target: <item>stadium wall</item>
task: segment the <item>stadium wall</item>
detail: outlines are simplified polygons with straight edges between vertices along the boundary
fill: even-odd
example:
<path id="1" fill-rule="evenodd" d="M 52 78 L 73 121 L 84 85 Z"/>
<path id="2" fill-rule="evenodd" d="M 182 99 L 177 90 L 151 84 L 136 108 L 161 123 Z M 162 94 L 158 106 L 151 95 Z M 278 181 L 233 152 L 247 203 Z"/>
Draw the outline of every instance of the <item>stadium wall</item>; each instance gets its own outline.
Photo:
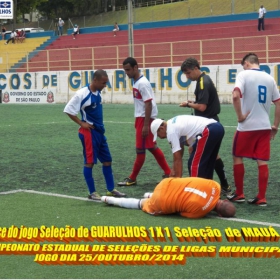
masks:
<path id="1" fill-rule="evenodd" d="M 16 103 L 20 104 L 31 103 L 66 103 L 75 93 L 80 88 L 90 82 L 94 71 L 57 71 L 59 72 L 15 73 L 0 74 L 0 89 L 2 92 L 2 104 Z M 187 99 L 194 100 L 194 92 L 196 83 L 186 79 L 186 77 L 181 71 L 179 67 L 171 67 L 169 68 L 151 68 L 143 69 L 142 72 L 149 80 L 155 93 L 156 102 L 168 104 L 173 103 L 179 103 Z M 217 88 L 221 103 L 232 103 L 231 95 L 234 85 L 237 73 L 243 70 L 241 65 L 215 65 L 213 66 L 202 66 L 201 70 L 209 74 Z M 107 70 L 109 81 L 106 88 L 102 91 L 103 103 L 119 103 L 126 104 L 133 103 L 132 92 L 132 82 L 128 79 L 123 70 Z M 274 78 L 279 88 L 280 85 L 280 64 L 263 64 L 260 69 L 275 77 Z M 50 102 L 47 101 L 48 96 L 52 97 Z"/>
<path id="2" fill-rule="evenodd" d="M 54 35 L 54 31 L 43 31 L 43 32 L 27 33 L 26 34 L 26 38 L 32 38 L 45 37 L 50 36 L 50 37 Z"/>

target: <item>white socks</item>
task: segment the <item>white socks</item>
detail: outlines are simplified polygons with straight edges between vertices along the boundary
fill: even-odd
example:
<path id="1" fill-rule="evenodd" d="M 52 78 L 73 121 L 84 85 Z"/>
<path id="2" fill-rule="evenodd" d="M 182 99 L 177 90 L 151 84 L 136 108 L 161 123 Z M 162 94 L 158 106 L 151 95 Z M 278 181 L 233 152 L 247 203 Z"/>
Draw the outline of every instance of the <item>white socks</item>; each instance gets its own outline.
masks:
<path id="1" fill-rule="evenodd" d="M 134 209 L 141 209 L 140 206 L 140 201 L 141 201 L 140 199 L 130 198 L 117 198 L 118 202 L 117 203 L 120 207 Z"/>
<path id="2" fill-rule="evenodd" d="M 118 198 L 107 196 L 102 196 L 101 199 L 101 201 L 105 202 L 105 203 L 114 205 L 125 208 L 134 209 L 141 209 L 140 204 L 141 199 L 129 198 Z"/>
<path id="3" fill-rule="evenodd" d="M 153 193 L 149 192 L 148 192 L 144 194 L 144 198 L 150 198 L 151 197 Z"/>

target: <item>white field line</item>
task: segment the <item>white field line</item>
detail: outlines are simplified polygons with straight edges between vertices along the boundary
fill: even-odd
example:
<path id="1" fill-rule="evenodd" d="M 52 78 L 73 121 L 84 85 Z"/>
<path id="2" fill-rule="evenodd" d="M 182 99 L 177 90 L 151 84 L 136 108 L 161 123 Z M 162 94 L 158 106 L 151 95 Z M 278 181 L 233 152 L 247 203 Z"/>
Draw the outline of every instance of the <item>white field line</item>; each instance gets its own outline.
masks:
<path id="1" fill-rule="evenodd" d="M 4 192 L 0 192 L 0 195 L 4 195 L 16 193 L 23 192 L 34 194 L 44 195 L 57 197 L 73 199 L 85 201 L 94 202 L 100 203 L 102 201 L 98 201 L 90 200 L 86 198 L 65 195 L 52 193 L 42 192 L 30 190 L 20 189 L 18 190 L 16 190 Z M 280 229 L 280 224 L 274 223 L 264 222 L 249 220 L 245 219 L 231 218 L 227 218 L 215 217 L 211 216 L 214 218 L 217 218 L 229 221 L 242 222 L 242 223 L 255 224 L 263 226 L 268 226 L 279 227 Z"/>
<path id="2" fill-rule="evenodd" d="M 43 195 L 58 197 L 65 198 L 74 199 L 79 200 L 92 202 L 96 202 L 100 203 L 102 201 L 97 201 L 91 200 L 87 198 L 78 197 L 65 195 L 52 193 L 42 192 L 31 190 L 20 189 L 18 190 L 4 192 L 0 192 L 0 195 L 5 195 L 14 193 L 23 192 L 36 194 Z"/>
<path id="3" fill-rule="evenodd" d="M 23 192 L 36 194 L 43 195 L 58 197 L 65 198 L 74 199 L 79 200 L 92 202 L 96 202 L 100 203 L 102 201 L 97 201 L 91 200 L 87 198 L 72 196 L 64 195 L 60 194 L 56 194 L 52 193 L 42 192 L 31 190 L 22 190 Z"/>
<path id="4" fill-rule="evenodd" d="M 56 124 L 60 124 L 73 123 L 70 121 L 65 121 L 61 122 L 53 122 L 37 123 L 33 123 L 27 124 L 27 126 L 36 125 L 47 125 Z M 110 121 L 104 121 L 104 123 L 121 124 L 134 124 L 134 122 L 133 121 L 129 122 Z M 17 126 L 17 124 L 13 125 L 9 124 L 4 124 L 6 125 L 0 125 L 0 129 L 1 127 L 5 127 L 9 126 L 7 127 Z M 224 128 L 232 128 L 236 129 L 237 126 L 236 125 L 234 126 L 228 126 L 224 125 Z"/>
<path id="5" fill-rule="evenodd" d="M 16 193 L 24 191 L 21 189 L 19 189 L 17 190 L 8 191 L 4 192 L 0 192 L 0 195 L 4 195 Z"/>
<path id="6" fill-rule="evenodd" d="M 264 226 L 280 227 L 280 224 L 274 223 L 265 222 L 255 221 L 245 219 L 231 218 L 227 218 L 217 217 L 217 218 L 229 221 L 244 222 L 242 223 L 256 224 Z M 254 205 L 251 207 L 259 207 Z"/>

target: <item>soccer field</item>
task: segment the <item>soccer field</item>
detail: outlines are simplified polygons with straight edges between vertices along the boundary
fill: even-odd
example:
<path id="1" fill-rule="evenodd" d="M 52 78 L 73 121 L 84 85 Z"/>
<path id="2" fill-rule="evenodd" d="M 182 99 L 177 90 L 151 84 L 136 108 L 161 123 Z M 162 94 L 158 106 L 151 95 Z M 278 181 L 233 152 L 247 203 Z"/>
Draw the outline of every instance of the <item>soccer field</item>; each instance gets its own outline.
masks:
<path id="1" fill-rule="evenodd" d="M 86 200 L 87 190 L 82 173 L 83 161 L 81 145 L 78 138 L 78 126 L 63 113 L 64 105 L 7 105 L 2 104 L 0 111 L 1 122 L 0 126 L 1 160 L 0 209 L 1 213 L 0 228 L 0 278 L 47 278 L 56 279 L 69 278 L 73 279 L 96 278 L 113 279 L 152 278 L 273 278 L 279 278 L 279 261 L 275 256 L 280 257 L 280 253 L 260 257 L 234 254 L 230 257 L 220 256 L 219 251 L 222 246 L 251 246 L 252 250 L 257 247 L 271 247 L 280 248 L 279 239 L 270 242 L 244 241 L 245 237 L 241 236 L 241 242 L 229 242 L 225 234 L 227 228 L 236 229 L 240 232 L 242 228 L 268 228 L 270 226 L 280 233 L 279 176 L 279 151 L 280 135 L 277 135 L 271 146 L 270 176 L 267 194 L 268 207 L 257 207 L 246 203 L 237 205 L 236 217 L 231 219 L 222 219 L 213 214 L 198 220 L 190 220 L 174 215 L 156 217 L 150 216 L 141 211 L 118 208 Z M 172 262 L 156 262 L 152 265 L 147 263 L 120 262 L 120 264 L 104 263 L 96 264 L 92 261 L 59 265 L 53 263 L 43 265 L 34 261 L 36 252 L 30 255 L 3 252 L 3 244 L 26 243 L 35 243 L 29 240 L 6 240 L 1 237 L 1 228 L 14 226 L 19 228 L 23 226 L 34 229 L 42 226 L 63 228 L 69 225 L 76 229 L 81 226 L 90 229 L 94 226 L 123 226 L 139 228 L 143 227 L 152 235 L 150 228 L 155 229 L 162 228 L 170 231 L 174 241 L 156 239 L 136 241 L 110 241 L 98 240 L 77 242 L 80 244 L 88 244 L 91 248 L 95 245 L 133 245 L 176 246 L 180 249 L 184 246 L 215 246 L 216 252 L 213 257 L 204 257 L 198 256 L 184 257 L 185 264 L 176 263 L 175 257 L 168 253 L 166 258 Z M 113 170 L 116 183 L 130 174 L 135 157 L 133 105 L 103 104 L 106 135 L 113 158 Z M 147 152 L 146 161 L 137 179 L 137 186 L 118 188 L 129 197 L 141 198 L 145 192 L 152 191 L 162 176 L 162 172 L 153 157 Z M 220 152 L 224 162 L 230 184 L 233 186 L 231 145 L 237 122 L 232 105 L 222 105 L 221 122 L 225 128 L 225 135 Z M 222 242 L 180 241 L 175 232 L 175 228 L 186 229 L 205 229 L 207 226 L 222 232 Z M 245 160 L 245 197 L 252 198 L 257 192 L 257 164 L 251 160 Z M 191 114 L 190 109 L 171 105 L 158 105 L 159 113 L 158 117 L 167 119 L 180 114 Z M 105 194 L 105 185 L 100 163 L 94 167 L 94 176 L 97 190 L 101 195 Z M 172 153 L 166 138 L 157 142 L 164 152 L 169 163 L 172 164 Z M 65 240 L 42 240 L 37 244 L 66 244 Z M 185 154 L 184 175 L 187 176 L 187 154 Z M 92 258 L 96 252 L 89 251 Z"/>

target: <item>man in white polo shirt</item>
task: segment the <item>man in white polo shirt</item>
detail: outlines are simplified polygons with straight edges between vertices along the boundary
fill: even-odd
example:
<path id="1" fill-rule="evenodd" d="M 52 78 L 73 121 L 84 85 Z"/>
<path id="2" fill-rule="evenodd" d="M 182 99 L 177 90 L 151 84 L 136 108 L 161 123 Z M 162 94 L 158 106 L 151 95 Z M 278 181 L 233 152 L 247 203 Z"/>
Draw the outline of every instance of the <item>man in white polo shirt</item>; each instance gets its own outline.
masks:
<path id="1" fill-rule="evenodd" d="M 199 177 L 207 179 L 213 179 L 213 175 L 215 163 L 224 134 L 224 129 L 222 125 L 215 120 L 197 116 L 187 115 L 179 115 L 167 121 L 160 119 L 155 119 L 151 124 L 151 131 L 154 136 L 154 141 L 156 141 L 157 136 L 162 139 L 166 138 L 171 145 L 173 156 L 173 167 L 171 175 L 175 177 L 182 177 L 183 173 L 183 163 L 184 145 L 188 146 L 190 156 L 188 162 L 189 175 L 192 177 Z"/>

